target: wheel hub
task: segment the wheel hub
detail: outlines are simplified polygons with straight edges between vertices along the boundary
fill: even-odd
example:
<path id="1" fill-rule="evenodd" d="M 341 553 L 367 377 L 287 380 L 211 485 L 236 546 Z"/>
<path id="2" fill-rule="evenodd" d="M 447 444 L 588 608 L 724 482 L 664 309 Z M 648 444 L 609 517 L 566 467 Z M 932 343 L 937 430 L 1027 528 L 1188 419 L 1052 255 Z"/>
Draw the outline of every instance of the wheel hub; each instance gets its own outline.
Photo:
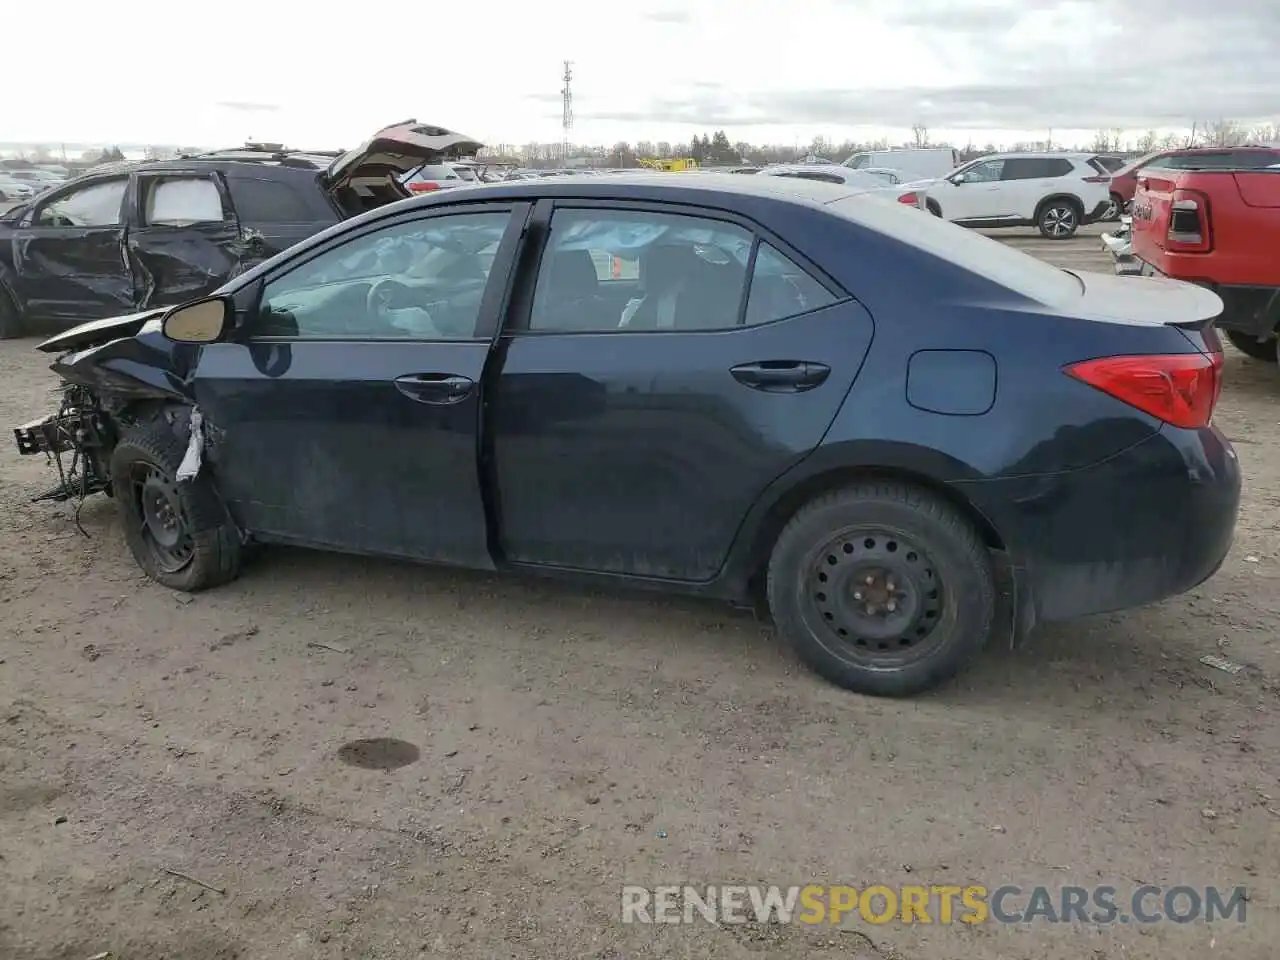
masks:
<path id="1" fill-rule="evenodd" d="M 935 628 L 942 609 L 941 585 L 930 559 L 915 545 L 898 535 L 875 532 L 847 535 L 831 543 L 818 553 L 810 580 L 809 600 L 815 616 L 841 643 L 853 647 L 861 655 L 901 655 L 919 648 Z"/>
<path id="2" fill-rule="evenodd" d="M 135 474 L 135 488 L 143 537 L 156 564 L 167 572 L 174 572 L 189 563 L 192 555 L 192 543 L 186 517 L 175 481 L 153 465 L 142 469 L 140 477 Z"/>

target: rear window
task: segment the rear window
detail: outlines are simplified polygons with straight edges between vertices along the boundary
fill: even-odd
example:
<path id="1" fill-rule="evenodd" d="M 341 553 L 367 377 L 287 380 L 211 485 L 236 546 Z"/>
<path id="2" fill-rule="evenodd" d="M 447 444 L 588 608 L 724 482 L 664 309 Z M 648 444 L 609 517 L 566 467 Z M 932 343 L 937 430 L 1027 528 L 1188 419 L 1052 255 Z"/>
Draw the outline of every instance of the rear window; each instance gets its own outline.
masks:
<path id="1" fill-rule="evenodd" d="M 872 195 L 855 195 L 826 204 L 828 210 L 954 264 L 1011 291 L 1038 302 L 1053 305 L 1062 304 L 1078 299 L 1082 292 L 1081 284 L 1074 276 L 999 241 L 904 205 L 887 202 Z"/>
<path id="2" fill-rule="evenodd" d="M 460 166 L 452 167 L 453 170 L 461 179 L 474 182 L 478 179 L 473 169 L 468 167 Z"/>
<path id="3" fill-rule="evenodd" d="M 412 175 L 411 180 L 453 180 L 462 179 L 454 168 L 444 164 L 430 165 L 424 166 Z"/>

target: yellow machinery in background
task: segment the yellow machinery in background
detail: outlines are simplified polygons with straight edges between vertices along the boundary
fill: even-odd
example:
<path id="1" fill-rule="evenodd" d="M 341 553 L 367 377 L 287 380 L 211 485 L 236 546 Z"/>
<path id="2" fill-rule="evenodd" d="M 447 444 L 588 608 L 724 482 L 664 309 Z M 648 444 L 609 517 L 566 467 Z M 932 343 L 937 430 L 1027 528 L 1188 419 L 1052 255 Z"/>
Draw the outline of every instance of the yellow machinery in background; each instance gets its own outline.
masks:
<path id="1" fill-rule="evenodd" d="M 671 159 L 640 159 L 639 164 L 644 167 L 667 172 L 681 172 L 699 169 L 698 161 L 692 158 L 673 158 Z"/>

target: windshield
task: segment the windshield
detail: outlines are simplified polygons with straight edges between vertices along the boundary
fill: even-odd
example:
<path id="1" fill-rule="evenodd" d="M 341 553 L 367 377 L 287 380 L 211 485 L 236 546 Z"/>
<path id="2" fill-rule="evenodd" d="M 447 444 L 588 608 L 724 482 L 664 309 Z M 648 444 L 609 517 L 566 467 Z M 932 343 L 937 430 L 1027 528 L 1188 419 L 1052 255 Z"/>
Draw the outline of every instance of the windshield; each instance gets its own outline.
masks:
<path id="1" fill-rule="evenodd" d="M 1082 292 L 1081 284 L 1075 276 L 1001 242 L 934 216 L 924 215 L 916 209 L 869 195 L 845 197 L 827 205 L 827 209 L 869 228 L 954 264 L 991 282 L 1040 303 L 1056 305 L 1078 299 Z"/>

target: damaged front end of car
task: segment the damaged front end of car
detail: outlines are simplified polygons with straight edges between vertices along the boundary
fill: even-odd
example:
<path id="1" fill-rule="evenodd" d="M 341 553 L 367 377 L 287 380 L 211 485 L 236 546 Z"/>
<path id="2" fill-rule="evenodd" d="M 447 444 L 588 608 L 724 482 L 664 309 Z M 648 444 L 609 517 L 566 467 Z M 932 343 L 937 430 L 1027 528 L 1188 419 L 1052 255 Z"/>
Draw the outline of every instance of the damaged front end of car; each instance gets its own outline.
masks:
<path id="1" fill-rule="evenodd" d="M 58 483 L 34 497 L 33 502 L 82 500 L 95 493 L 113 494 L 109 466 L 111 453 L 125 428 L 163 412 L 184 438 L 198 428 L 183 370 L 193 358 L 185 356 L 191 348 L 169 340 L 160 331 L 164 309 L 158 309 L 81 325 L 42 342 L 36 349 L 58 355 L 50 368 L 63 379 L 57 390 L 59 401 L 56 412 L 13 429 L 19 455 L 44 456 L 56 472 Z"/>

